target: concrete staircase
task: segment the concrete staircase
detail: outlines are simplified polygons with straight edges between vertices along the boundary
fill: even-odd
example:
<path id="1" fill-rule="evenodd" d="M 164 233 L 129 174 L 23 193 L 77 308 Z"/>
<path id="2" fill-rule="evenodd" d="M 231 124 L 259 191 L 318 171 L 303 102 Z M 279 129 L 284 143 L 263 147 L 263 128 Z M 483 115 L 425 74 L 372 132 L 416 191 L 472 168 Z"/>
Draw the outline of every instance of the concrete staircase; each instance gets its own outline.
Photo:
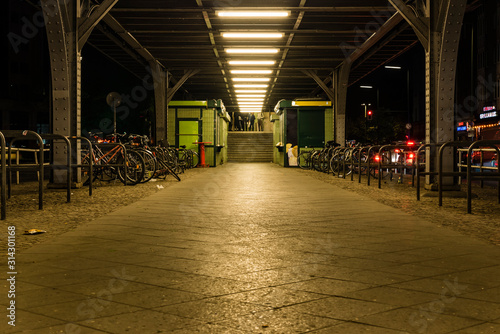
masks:
<path id="1" fill-rule="evenodd" d="M 230 131 L 228 134 L 228 162 L 272 162 L 273 158 L 273 133 L 263 132 Z"/>

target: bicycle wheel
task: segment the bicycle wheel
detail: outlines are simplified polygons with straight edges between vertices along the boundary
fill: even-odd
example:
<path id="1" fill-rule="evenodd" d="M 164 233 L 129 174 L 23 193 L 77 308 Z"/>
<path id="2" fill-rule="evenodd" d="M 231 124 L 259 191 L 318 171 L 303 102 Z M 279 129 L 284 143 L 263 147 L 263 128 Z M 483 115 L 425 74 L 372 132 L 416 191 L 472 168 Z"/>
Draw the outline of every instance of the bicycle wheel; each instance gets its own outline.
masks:
<path id="1" fill-rule="evenodd" d="M 341 166 L 341 154 L 337 152 L 331 157 L 330 164 L 330 170 L 331 170 L 333 175 L 338 174 L 340 170 Z"/>
<path id="2" fill-rule="evenodd" d="M 88 150 L 82 150 L 81 153 L 81 163 L 79 164 L 83 165 L 80 172 L 81 177 L 81 181 L 84 186 L 88 185 L 90 181 L 90 171 L 89 167 L 84 166 L 89 165 L 90 159 L 90 155 Z M 96 180 L 97 176 L 97 169 L 95 165 L 93 167 L 93 177 L 92 181 Z"/>
<path id="3" fill-rule="evenodd" d="M 311 161 L 310 154 L 311 156 L 311 151 L 302 151 L 297 158 L 297 162 L 298 166 L 302 169 L 310 169 L 311 167 Z"/>
<path id="4" fill-rule="evenodd" d="M 145 166 L 144 172 L 144 176 L 140 183 L 145 183 L 151 180 L 154 176 L 157 169 L 157 162 L 155 157 L 150 151 L 144 150 L 140 149 L 142 150 L 136 150 L 136 152 L 140 154 L 144 160 Z"/>
<path id="5" fill-rule="evenodd" d="M 163 161 L 160 161 L 160 169 L 163 169 L 179 181 L 181 181 L 180 177 L 178 175 L 168 164 Z"/>
<path id="6" fill-rule="evenodd" d="M 126 163 L 127 183 L 134 185 L 140 182 L 144 177 L 145 169 L 145 165 L 144 160 L 140 154 L 135 151 L 130 150 L 126 152 Z M 123 183 L 125 179 L 124 176 L 124 167 L 118 167 L 117 170 L 119 178 Z M 117 159 L 118 163 L 123 163 L 123 156 Z"/>
<path id="7" fill-rule="evenodd" d="M 200 161 L 199 154 L 196 152 L 192 150 L 191 151 L 191 168 L 196 168 L 198 165 Z"/>

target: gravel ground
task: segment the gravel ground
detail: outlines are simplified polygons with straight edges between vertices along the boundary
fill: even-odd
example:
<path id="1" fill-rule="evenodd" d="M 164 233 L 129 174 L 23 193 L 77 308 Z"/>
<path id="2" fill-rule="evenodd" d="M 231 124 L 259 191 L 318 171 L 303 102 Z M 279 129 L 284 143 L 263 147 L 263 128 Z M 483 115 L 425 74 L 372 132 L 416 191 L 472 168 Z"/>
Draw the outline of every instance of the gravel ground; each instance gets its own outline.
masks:
<path id="1" fill-rule="evenodd" d="M 0 222 L 3 226 L 1 231 L 7 231 L 7 226 L 16 225 L 16 249 L 18 253 L 37 243 L 49 240 L 103 215 L 167 188 L 179 181 L 167 176 L 166 180 L 124 187 L 121 183 L 98 182 L 93 196 L 88 196 L 88 188 L 73 189 L 72 202 L 66 203 L 66 190 L 46 189 L 43 214 L 37 209 L 38 189 L 36 181 L 13 186 L 12 198 L 7 201 L 7 220 Z M 364 178 L 360 184 L 356 181 L 352 181 L 317 172 L 298 169 L 294 171 L 376 200 L 382 203 L 402 210 L 407 213 L 421 217 L 440 226 L 453 229 L 496 245 L 500 245 L 500 206 L 496 200 L 496 188 L 486 186 L 482 189 L 474 185 L 473 192 L 478 197 L 473 199 L 473 214 L 466 214 L 466 198 L 444 198 L 442 207 L 438 207 L 438 197 L 422 197 L 420 202 L 416 201 L 415 189 L 411 187 L 410 181 L 406 180 L 401 185 L 394 181 L 385 180 L 381 189 L 377 188 L 377 179 L 368 187 Z M 183 180 L 205 172 L 205 169 L 192 169 L 181 175 Z M 23 235 L 24 230 L 40 229 L 48 232 L 36 235 Z M 4 237 L 0 245 L 0 250 L 5 255 L 7 244 L 5 239 L 6 233 L 1 233 Z"/>

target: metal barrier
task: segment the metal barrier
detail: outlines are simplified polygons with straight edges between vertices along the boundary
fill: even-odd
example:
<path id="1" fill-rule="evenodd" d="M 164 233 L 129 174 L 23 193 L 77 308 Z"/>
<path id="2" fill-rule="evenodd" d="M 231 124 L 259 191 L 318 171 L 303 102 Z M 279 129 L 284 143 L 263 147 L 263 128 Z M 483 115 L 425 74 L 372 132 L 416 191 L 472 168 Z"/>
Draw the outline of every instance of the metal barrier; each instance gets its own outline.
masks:
<path id="1" fill-rule="evenodd" d="M 7 195 L 6 182 L 7 175 L 6 156 L 6 142 L 5 137 L 1 131 L 0 133 L 0 143 L 1 149 L 0 147 L 1 153 L 0 151 L 1 157 L 1 190 L 0 198 L 1 205 L 0 212 L 1 210 L 0 217 L 1 221 L 6 219 L 6 199 Z"/>
<path id="2" fill-rule="evenodd" d="M 93 159 L 89 159 L 89 163 L 88 165 L 82 164 L 71 164 L 72 168 L 80 168 L 88 166 L 89 170 L 89 196 L 92 196 L 93 171 L 93 167 L 94 163 Z M 93 154 L 93 149 L 92 144 L 88 138 L 80 136 L 71 136 L 73 137 L 68 137 L 67 136 L 68 140 L 77 142 L 78 140 L 85 141 L 89 148 L 89 154 L 92 158 Z"/>
<path id="3" fill-rule="evenodd" d="M 71 166 L 72 162 L 71 152 L 71 144 L 68 138 L 62 135 L 56 134 L 40 134 L 41 138 L 45 140 L 50 140 L 54 141 L 61 140 L 65 143 L 67 147 L 67 151 L 66 156 L 67 158 L 66 165 L 57 165 L 54 163 L 48 165 L 49 168 L 56 169 L 61 167 L 65 167 L 67 171 L 66 179 L 67 199 L 67 203 L 71 202 L 71 192 L 72 174 L 72 170 Z"/>
<path id="4" fill-rule="evenodd" d="M 474 149 L 473 152 L 479 152 L 480 156 L 479 165 L 473 165 L 473 167 L 476 166 L 480 171 L 487 170 L 494 170 L 498 169 L 496 167 L 484 166 L 484 153 L 487 152 L 496 152 L 498 157 L 498 154 L 497 149 Z M 467 148 L 457 149 L 458 158 L 458 162 L 457 165 L 459 169 L 460 173 L 462 170 L 462 168 L 467 168 L 467 163 L 462 163 L 463 157 L 462 159 L 462 155 L 466 154 L 464 155 L 467 157 L 468 147 Z M 480 180 L 480 185 L 482 189 L 483 187 L 483 180 Z M 462 183 L 461 176 L 459 176 L 459 184 L 461 184 Z M 465 158 L 465 162 L 466 160 L 467 158 Z"/>
<path id="5" fill-rule="evenodd" d="M 375 150 L 381 147 L 377 145 L 378 146 L 370 146 L 367 152 L 367 158 L 365 163 L 366 165 L 367 181 L 367 185 L 370 186 L 371 176 L 370 169 L 371 171 L 371 161 L 370 157 L 372 152 L 375 152 Z"/>
<path id="6" fill-rule="evenodd" d="M 333 149 L 329 163 L 329 167 L 332 171 L 332 175 L 335 175 L 336 170 L 337 172 L 337 176 L 341 175 L 340 174 L 340 165 L 343 159 L 346 148 L 341 146 L 340 146 L 333 148 Z"/>
<path id="7" fill-rule="evenodd" d="M 438 144 L 435 143 L 431 144 L 424 144 L 419 147 L 415 156 L 416 181 L 416 193 L 417 201 L 420 201 L 420 177 L 423 176 L 434 176 L 438 174 L 437 172 L 421 172 L 421 166 L 427 164 L 427 160 L 423 165 L 420 161 L 420 157 L 423 149 L 431 148 L 432 147 L 440 146 L 443 144 Z"/>
<path id="8" fill-rule="evenodd" d="M 21 166 L 21 162 L 20 158 L 23 152 L 33 153 L 34 161 L 35 159 L 35 164 L 38 164 L 38 157 L 39 149 L 21 148 L 12 148 L 11 150 L 11 154 L 9 157 L 9 159 L 13 160 L 13 156 L 15 156 L 16 164 Z M 15 172 L 16 176 L 16 184 L 20 184 L 20 173 L 21 172 L 17 171 Z M 50 150 L 44 148 L 43 152 L 49 152 Z M 50 163 L 44 163 L 45 167 L 46 166 Z M 37 175 L 39 178 L 39 174 L 37 171 Z"/>
<path id="9" fill-rule="evenodd" d="M 500 151 L 498 147 L 500 144 L 500 140 L 483 140 L 474 142 L 470 145 L 468 149 L 467 170 L 467 213 L 471 214 L 472 210 L 472 192 L 471 187 L 473 178 L 480 179 L 488 179 L 497 180 L 498 182 L 497 188 L 498 192 L 498 202 L 500 205 L 500 164 L 498 164 L 498 160 L 500 159 Z M 478 172 L 472 172 L 472 158 L 471 160 L 473 149 L 480 146 L 494 148 L 497 152 L 497 173 L 491 172 L 486 173 L 482 171 Z"/>
<path id="10" fill-rule="evenodd" d="M 461 172 L 454 172 L 456 171 L 448 172 L 443 172 L 443 155 L 444 149 L 449 147 L 453 148 L 460 147 L 468 147 L 472 142 L 460 141 L 450 141 L 452 142 L 447 142 L 441 145 L 439 149 L 438 158 L 438 195 L 439 201 L 437 205 L 442 206 L 443 179 L 444 176 L 450 176 L 454 177 L 459 176 L 465 176 L 468 174 Z"/>
<path id="11" fill-rule="evenodd" d="M 392 161 L 390 154 L 388 158 L 389 162 L 383 165 L 383 156 L 384 158 L 383 152 L 386 151 L 392 152 L 397 149 L 402 150 L 408 150 L 412 151 L 413 146 L 405 145 L 384 145 L 379 148 L 378 155 L 379 155 L 378 168 L 378 187 L 380 190 L 383 176 L 383 168 L 390 170 L 389 174 L 390 176 L 390 180 L 392 181 L 393 174 L 392 170 L 395 169 L 396 171 L 401 168 L 401 178 L 402 178 L 405 170 L 410 169 L 412 173 L 413 178 L 415 168 L 413 160 L 410 165 L 406 164 L 406 155 L 407 154 L 403 153 L 403 160 L 400 165 L 397 160 L 395 164 Z"/>
<path id="12" fill-rule="evenodd" d="M 8 198 L 10 198 L 12 193 L 11 185 L 12 183 L 12 170 L 31 170 L 38 171 L 39 175 L 39 201 L 38 206 L 41 211 L 43 208 L 43 189 L 44 167 L 44 160 L 43 151 L 44 147 L 43 140 L 38 133 L 28 130 L 20 131 L 22 130 L 4 130 L 0 132 L 2 132 L 6 138 L 12 138 L 9 144 L 8 156 L 10 157 L 12 153 L 12 146 L 15 141 L 24 140 L 37 140 L 39 148 L 40 158 L 37 164 L 33 164 L 17 165 L 14 168 L 10 159 L 9 158 L 8 165 L 8 171 L 7 175 L 8 179 L 7 185 L 8 193 Z"/>

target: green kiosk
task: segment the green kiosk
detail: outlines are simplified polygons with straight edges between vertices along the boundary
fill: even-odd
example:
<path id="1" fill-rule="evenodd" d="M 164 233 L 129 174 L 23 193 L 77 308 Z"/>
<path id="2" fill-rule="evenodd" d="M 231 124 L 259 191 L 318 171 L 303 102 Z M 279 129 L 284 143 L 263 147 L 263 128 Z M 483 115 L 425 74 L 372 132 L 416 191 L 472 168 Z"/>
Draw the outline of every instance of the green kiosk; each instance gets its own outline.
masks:
<path id="1" fill-rule="evenodd" d="M 333 110 L 332 101 L 293 100 L 295 101 L 283 100 L 278 102 L 274 109 L 275 113 L 271 115 L 271 122 L 273 122 L 273 141 L 275 146 L 274 151 L 274 163 L 287 167 L 297 166 L 296 159 L 300 152 L 304 150 L 319 149 L 323 148 L 326 142 L 333 139 Z"/>
<path id="2" fill-rule="evenodd" d="M 227 141 L 228 125 L 230 121 L 230 116 L 226 110 L 223 102 L 220 100 L 196 101 L 171 101 L 168 106 L 167 135 L 167 139 L 170 145 L 175 145 L 175 147 L 186 146 L 186 148 L 195 150 L 200 154 L 201 149 L 205 149 L 205 166 L 209 166 L 214 167 L 227 162 Z"/>

